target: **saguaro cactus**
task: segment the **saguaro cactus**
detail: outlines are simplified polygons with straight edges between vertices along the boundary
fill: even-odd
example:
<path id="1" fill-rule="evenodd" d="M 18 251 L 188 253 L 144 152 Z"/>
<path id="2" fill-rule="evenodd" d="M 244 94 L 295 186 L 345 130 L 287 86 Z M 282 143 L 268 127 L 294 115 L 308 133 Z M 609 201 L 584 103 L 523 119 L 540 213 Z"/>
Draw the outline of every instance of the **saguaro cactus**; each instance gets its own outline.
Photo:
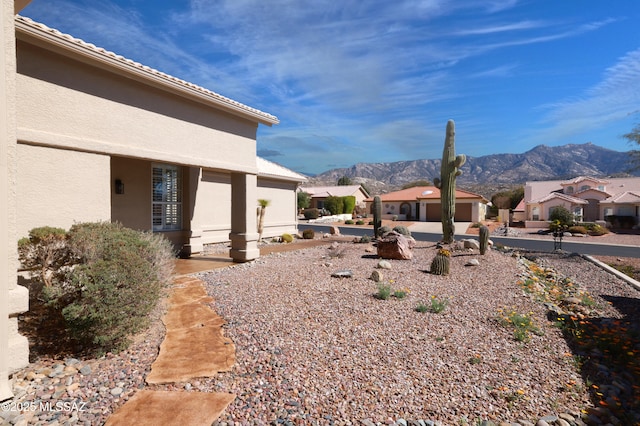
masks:
<path id="1" fill-rule="evenodd" d="M 446 128 L 446 135 L 441 166 L 441 177 L 433 179 L 435 186 L 440 189 L 441 195 L 441 199 L 443 238 L 443 242 L 448 244 L 454 242 L 455 226 L 454 222 L 456 197 L 455 199 L 456 183 L 456 177 L 462 173 L 460 168 L 466 161 L 466 156 L 462 154 L 455 156 L 455 124 L 453 120 L 448 120 Z"/>
<path id="2" fill-rule="evenodd" d="M 382 221 L 381 219 L 382 213 L 382 209 L 381 200 L 379 196 L 375 196 L 373 202 L 373 212 L 374 218 L 373 222 L 374 230 L 374 238 L 378 238 L 379 227 L 380 229 Z"/>
<path id="3" fill-rule="evenodd" d="M 480 254 L 483 255 L 486 253 L 489 243 L 489 228 L 486 226 L 482 225 L 479 229 L 479 244 Z"/>

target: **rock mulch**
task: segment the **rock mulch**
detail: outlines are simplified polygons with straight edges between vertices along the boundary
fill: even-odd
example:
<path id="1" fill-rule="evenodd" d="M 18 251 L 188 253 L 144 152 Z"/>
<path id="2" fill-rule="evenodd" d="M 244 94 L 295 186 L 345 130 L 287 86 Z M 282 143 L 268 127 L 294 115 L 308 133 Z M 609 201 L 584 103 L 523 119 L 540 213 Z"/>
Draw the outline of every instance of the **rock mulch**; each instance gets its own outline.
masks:
<path id="1" fill-rule="evenodd" d="M 567 304 L 553 303 L 525 289 L 517 282 L 526 280 L 531 270 L 518 256 L 491 251 L 485 257 L 472 252 L 454 253 L 450 277 L 434 276 L 426 272 L 435 248 L 418 244 L 411 260 L 389 260 L 390 269 L 384 269 L 383 283 L 407 292 L 406 297 L 380 301 L 373 297 L 377 284 L 369 278 L 379 262 L 365 244 L 342 243 L 333 248 L 320 247 L 270 255 L 253 262 L 201 275 L 215 301 L 215 310 L 229 322 L 224 332 L 238 347 L 238 366 L 217 377 L 167 385 L 144 384 L 165 332 L 159 320 L 125 352 L 87 360 L 41 358 L 14 376 L 14 399 L 2 407 L 24 408 L 20 411 L 0 410 L 0 425 L 92 425 L 101 423 L 139 389 L 230 392 L 239 395 L 215 425 L 349 425 L 575 425 L 632 424 L 639 414 L 637 375 L 627 376 L 603 353 L 600 359 L 597 351 L 585 352 L 548 318 L 550 312 L 560 315 L 584 314 L 586 319 L 600 318 L 611 325 L 629 322 L 630 312 L 640 299 L 640 292 L 580 258 L 560 255 L 544 258 L 545 267 L 571 278 L 576 287 L 592 296 L 594 303 L 572 312 Z M 497 310 L 507 307 L 530 315 L 543 333 L 521 343 L 497 319 Z M 418 303 L 428 303 L 432 296 L 449 301 L 443 313 L 420 313 L 415 310 Z M 333 271 L 351 270 L 352 278 L 331 277 Z M 478 259 L 478 266 L 464 266 L 470 259 Z M 640 353 L 637 342 L 627 352 Z M 627 404 L 623 413 L 617 404 Z"/>

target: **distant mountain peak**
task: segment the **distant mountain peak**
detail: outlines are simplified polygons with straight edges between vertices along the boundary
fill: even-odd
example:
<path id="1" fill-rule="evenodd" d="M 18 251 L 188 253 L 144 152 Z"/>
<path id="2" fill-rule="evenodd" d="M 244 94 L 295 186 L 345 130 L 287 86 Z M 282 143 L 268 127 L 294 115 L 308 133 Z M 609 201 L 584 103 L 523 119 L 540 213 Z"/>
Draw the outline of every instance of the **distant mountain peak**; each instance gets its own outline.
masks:
<path id="1" fill-rule="evenodd" d="M 616 151 L 587 142 L 583 144 L 570 144 L 554 147 L 539 145 L 522 154 L 495 154 L 478 157 L 467 157 L 467 162 L 462 167 L 462 175 L 457 178 L 458 186 L 487 196 L 486 191 L 482 191 L 477 188 L 491 188 L 523 185 L 526 181 L 566 179 L 581 175 L 600 177 L 623 174 L 630 168 L 628 153 Z M 440 174 L 440 159 L 421 159 L 386 163 L 358 163 L 347 168 L 333 169 L 317 175 L 310 180 L 314 183 L 335 184 L 340 177 L 345 176 L 363 183 L 375 194 L 400 188 L 403 184 L 426 179 L 431 181 Z"/>

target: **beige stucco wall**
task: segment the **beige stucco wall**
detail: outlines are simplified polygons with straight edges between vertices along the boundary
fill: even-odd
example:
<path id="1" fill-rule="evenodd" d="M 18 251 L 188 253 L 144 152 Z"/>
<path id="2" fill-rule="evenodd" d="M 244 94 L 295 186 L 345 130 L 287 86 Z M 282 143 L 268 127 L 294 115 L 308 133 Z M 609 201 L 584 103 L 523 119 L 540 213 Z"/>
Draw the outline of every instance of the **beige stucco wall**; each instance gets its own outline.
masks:
<path id="1" fill-rule="evenodd" d="M 280 236 L 285 233 L 293 234 L 297 233 L 297 195 L 296 191 L 297 183 L 293 182 L 279 181 L 272 179 L 258 177 L 258 199 L 270 200 L 269 206 L 265 209 L 264 226 L 262 237 L 267 238 L 276 236 Z M 259 210 L 256 199 L 256 215 Z"/>
<path id="2" fill-rule="evenodd" d="M 0 239 L 0 401 L 10 398 L 12 394 L 11 384 L 8 375 L 27 365 L 29 351 L 27 339 L 19 334 L 17 316 L 28 309 L 28 292 L 26 288 L 17 285 L 17 266 L 16 197 L 16 178 L 17 174 L 16 153 L 16 120 L 15 116 L 16 78 L 16 66 L 14 28 L 14 13 L 29 2 L 19 5 L 11 0 L 0 0 L 0 21 L 2 25 L 0 32 L 0 200 L 0 231 L 3 235 Z"/>
<path id="3" fill-rule="evenodd" d="M 147 231 L 151 230 L 152 215 L 151 208 L 152 203 L 151 196 L 151 162 L 132 158 L 112 157 L 110 161 L 111 174 L 107 182 L 110 186 L 110 193 L 109 198 L 111 202 L 111 219 L 121 223 L 127 227 L 138 230 Z M 115 194 L 115 179 L 120 179 L 124 185 L 124 194 Z"/>
<path id="4" fill-rule="evenodd" d="M 231 174 L 226 172 L 211 170 L 205 170 L 198 175 L 197 190 L 197 198 L 194 203 L 191 244 L 193 252 L 201 252 L 204 245 L 209 244 L 229 241 L 232 206 L 231 199 Z"/>
<path id="5" fill-rule="evenodd" d="M 255 160 L 257 123 L 211 109 L 200 103 L 177 96 L 45 50 L 22 41 L 18 41 L 18 137 L 25 142 L 146 159 L 170 163 L 216 167 L 237 171 L 256 172 Z"/>
<path id="6" fill-rule="evenodd" d="M 26 145 L 19 143 L 17 161 L 18 166 L 17 191 L 17 205 L 20 213 L 17 220 L 17 230 L 19 238 L 27 236 L 30 229 L 41 226 L 52 226 L 68 229 L 76 222 L 98 221 L 111 220 L 110 195 L 110 160 L 108 156 L 81 152 Z"/>

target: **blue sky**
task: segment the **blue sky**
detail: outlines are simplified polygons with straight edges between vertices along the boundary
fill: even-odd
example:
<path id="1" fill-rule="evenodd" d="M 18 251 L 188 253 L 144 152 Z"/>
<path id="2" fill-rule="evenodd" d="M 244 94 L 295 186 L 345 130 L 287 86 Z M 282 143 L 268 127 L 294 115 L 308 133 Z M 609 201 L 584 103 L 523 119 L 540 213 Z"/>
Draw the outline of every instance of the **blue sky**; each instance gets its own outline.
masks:
<path id="1" fill-rule="evenodd" d="M 496 153 L 521 153 L 541 144 L 551 146 L 591 142 L 620 152 L 636 148 L 620 137 L 640 121 L 640 2 L 634 0 L 607 2 L 600 0 L 395 0 L 153 0 L 34 0 L 20 14 L 96 45 L 277 116 L 281 124 L 272 127 L 260 126 L 258 133 L 258 155 L 307 175 L 362 162 L 368 163 L 441 158 L 447 119 L 456 121 L 456 152 L 476 157 Z"/>

